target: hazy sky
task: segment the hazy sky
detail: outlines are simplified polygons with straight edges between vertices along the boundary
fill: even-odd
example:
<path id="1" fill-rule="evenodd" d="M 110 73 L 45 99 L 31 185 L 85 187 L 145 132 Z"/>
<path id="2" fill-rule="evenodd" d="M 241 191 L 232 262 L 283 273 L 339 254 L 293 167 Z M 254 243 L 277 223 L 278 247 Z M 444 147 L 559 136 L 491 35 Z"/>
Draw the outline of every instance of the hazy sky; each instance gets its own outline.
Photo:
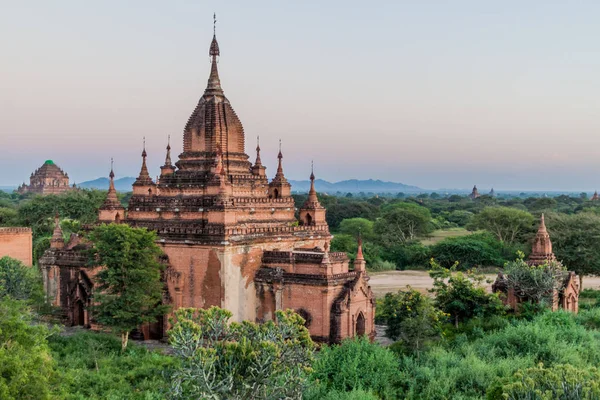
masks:
<path id="1" fill-rule="evenodd" d="M 254 158 L 255 136 L 261 135 L 262 159 L 270 176 L 274 173 L 278 138 L 283 141 L 285 175 L 292 179 L 307 179 L 313 158 L 317 177 L 329 180 L 376 178 L 431 188 L 467 188 L 476 183 L 480 188 L 548 190 L 600 190 L 600 2 L 596 1 L 290 1 L 66 1 L 0 1 L 0 185 L 18 184 L 47 159 L 53 159 L 77 182 L 108 175 L 110 158 L 114 156 L 117 177 L 138 175 L 142 137 L 146 136 L 151 172 L 156 176 L 163 161 L 167 135 L 171 133 L 175 156 L 181 151 L 183 126 L 205 88 L 210 68 L 208 49 L 212 35 L 212 12 L 217 11 L 217 34 L 221 51 L 219 67 L 223 88 L 245 127 L 248 153 Z"/>

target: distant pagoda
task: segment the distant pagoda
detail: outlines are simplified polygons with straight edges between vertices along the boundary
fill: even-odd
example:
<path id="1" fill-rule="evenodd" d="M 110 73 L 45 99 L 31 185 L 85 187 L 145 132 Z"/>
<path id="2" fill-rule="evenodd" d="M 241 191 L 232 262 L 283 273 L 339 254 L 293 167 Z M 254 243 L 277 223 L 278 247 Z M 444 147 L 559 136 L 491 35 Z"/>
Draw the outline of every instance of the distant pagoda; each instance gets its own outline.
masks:
<path id="1" fill-rule="evenodd" d="M 62 169 L 51 160 L 47 160 L 44 164 L 33 173 L 31 174 L 29 186 L 24 183 L 18 188 L 18 192 L 22 194 L 27 193 L 33 193 L 45 195 L 48 194 L 58 194 L 73 189 L 69 184 L 69 176 Z"/>
<path id="2" fill-rule="evenodd" d="M 476 184 L 473 188 L 472 193 L 468 196 L 472 199 L 474 199 L 480 197 L 480 195 L 478 191 Z"/>
<path id="3" fill-rule="evenodd" d="M 597 191 L 596 190 L 591 198 L 591 201 L 596 201 L 600 200 L 600 198 Z"/>
<path id="4" fill-rule="evenodd" d="M 489 191 L 489 196 L 493 198 L 497 197 L 496 196 L 496 194 L 493 188 L 492 188 L 490 192 Z"/>

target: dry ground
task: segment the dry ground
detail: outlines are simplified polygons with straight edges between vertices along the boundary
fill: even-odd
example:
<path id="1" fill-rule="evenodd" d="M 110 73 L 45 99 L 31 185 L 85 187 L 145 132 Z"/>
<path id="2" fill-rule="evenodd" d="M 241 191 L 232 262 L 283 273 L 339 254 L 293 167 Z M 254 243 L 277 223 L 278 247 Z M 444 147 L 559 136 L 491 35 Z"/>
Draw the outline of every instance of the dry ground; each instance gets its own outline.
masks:
<path id="1" fill-rule="evenodd" d="M 383 296 L 388 292 L 395 292 L 400 289 L 402 289 L 409 285 L 413 288 L 423 292 L 432 287 L 433 280 L 431 279 L 426 271 L 406 270 L 408 271 L 397 271 L 375 272 L 368 273 L 371 278 L 369 282 L 374 293 L 378 298 Z M 583 284 L 585 288 L 600 289 L 600 277 L 584 277 Z M 497 277 L 493 274 L 489 274 L 485 276 L 492 281 Z M 487 285 L 491 290 L 491 283 Z"/>

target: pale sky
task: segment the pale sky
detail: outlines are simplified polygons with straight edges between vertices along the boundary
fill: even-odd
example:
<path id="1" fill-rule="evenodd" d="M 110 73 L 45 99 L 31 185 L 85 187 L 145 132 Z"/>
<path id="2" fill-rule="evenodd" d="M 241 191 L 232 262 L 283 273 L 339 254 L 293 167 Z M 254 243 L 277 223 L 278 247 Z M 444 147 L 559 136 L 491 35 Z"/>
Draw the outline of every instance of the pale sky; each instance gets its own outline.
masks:
<path id="1" fill-rule="evenodd" d="M 219 69 L 223 88 L 245 127 L 248 153 L 254 159 L 255 137 L 261 135 L 262 159 L 270 176 L 275 172 L 278 138 L 283 140 L 284 169 L 289 179 L 306 179 L 310 173 L 310 160 L 314 158 L 317 177 L 331 181 L 372 178 L 400 182 L 427 188 L 485 188 L 525 190 L 600 190 L 600 1 L 316 1 L 136 1 L 0 0 L 0 148 L 0 185 L 19 184 L 47 159 L 54 159 L 76 183 L 107 175 L 114 156 L 117 176 L 138 176 L 142 137 L 146 136 L 150 170 L 156 176 L 163 161 L 167 137 L 170 133 L 175 156 L 181 151 L 183 127 L 205 88 L 210 68 L 208 50 L 212 34 L 212 12 L 217 12 L 217 34 L 221 51 Z"/>

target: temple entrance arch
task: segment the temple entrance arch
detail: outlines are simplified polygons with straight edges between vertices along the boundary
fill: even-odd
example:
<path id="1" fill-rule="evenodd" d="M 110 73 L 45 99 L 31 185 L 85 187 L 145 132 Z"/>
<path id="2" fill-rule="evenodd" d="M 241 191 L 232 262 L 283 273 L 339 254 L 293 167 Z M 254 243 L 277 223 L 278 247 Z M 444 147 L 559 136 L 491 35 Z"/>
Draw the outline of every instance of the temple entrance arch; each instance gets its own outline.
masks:
<path id="1" fill-rule="evenodd" d="M 306 225 L 308 226 L 312 225 L 312 216 L 310 214 L 306 214 Z"/>
<path id="2" fill-rule="evenodd" d="M 355 331 L 357 336 L 361 336 L 365 335 L 366 331 L 366 323 L 364 315 L 361 311 L 357 316 L 356 323 L 356 327 Z"/>
<path id="3" fill-rule="evenodd" d="M 75 304 L 74 313 L 73 324 L 79 326 L 84 326 L 85 324 L 85 310 L 83 302 L 81 299 L 78 299 Z"/>

